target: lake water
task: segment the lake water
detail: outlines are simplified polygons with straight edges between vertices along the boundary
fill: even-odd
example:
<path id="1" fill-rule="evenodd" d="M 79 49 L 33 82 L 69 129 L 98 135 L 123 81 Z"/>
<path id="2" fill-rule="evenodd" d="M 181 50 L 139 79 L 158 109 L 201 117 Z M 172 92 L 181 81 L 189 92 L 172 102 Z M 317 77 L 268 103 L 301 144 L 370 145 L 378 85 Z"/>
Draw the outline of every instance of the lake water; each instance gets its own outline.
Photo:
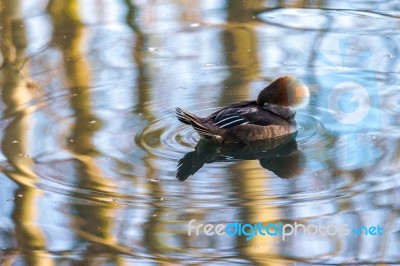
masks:
<path id="1" fill-rule="evenodd" d="M 398 1 L 326 1 L 187 0 L 63 0 L 0 0 L 0 139 L 0 265 L 337 265 L 347 264 L 370 265 L 400 264 L 400 122 L 399 118 L 400 106 L 400 5 Z M 175 119 L 174 108 L 180 107 L 203 117 L 229 103 L 256 98 L 259 91 L 276 78 L 288 74 L 297 76 L 310 87 L 311 103 L 298 113 L 299 131 L 296 138 L 245 145 L 218 145 L 205 142 L 188 126 Z M 226 226 L 252 224 L 240 235 L 232 230 L 221 236 L 203 229 L 206 224 Z M 276 228 L 270 234 L 247 237 L 257 223 Z M 287 225 L 287 237 L 274 236 L 280 224 Z M 303 225 L 296 234 L 289 234 L 290 226 Z M 315 232 L 315 226 L 331 230 Z"/>

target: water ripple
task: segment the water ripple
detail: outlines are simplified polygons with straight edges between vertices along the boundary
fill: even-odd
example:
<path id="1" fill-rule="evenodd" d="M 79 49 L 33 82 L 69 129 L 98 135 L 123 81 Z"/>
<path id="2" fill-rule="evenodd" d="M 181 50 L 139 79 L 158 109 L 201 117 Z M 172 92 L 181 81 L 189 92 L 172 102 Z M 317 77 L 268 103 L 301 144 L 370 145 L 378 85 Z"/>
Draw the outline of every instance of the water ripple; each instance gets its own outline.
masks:
<path id="1" fill-rule="evenodd" d="M 183 154 L 193 150 L 200 139 L 200 136 L 189 126 L 183 124 L 176 119 L 172 109 L 170 112 L 154 121 L 150 122 L 148 126 L 138 132 L 135 137 L 135 140 L 137 144 L 145 149 L 149 153 L 162 159 L 171 160 L 176 160 L 181 158 Z M 210 109 L 196 110 L 196 114 L 205 114 L 210 112 Z"/>
<path id="2" fill-rule="evenodd" d="M 400 23 L 398 19 L 385 14 L 382 14 L 370 11 L 341 10 L 317 9 L 309 9 L 305 8 L 301 9 L 297 8 L 292 8 L 290 9 L 275 9 L 259 13 L 258 18 L 262 21 L 270 24 L 289 28 L 305 30 L 317 30 L 315 31 L 327 30 L 339 32 L 360 31 L 365 32 L 374 32 L 389 31 L 392 29 L 398 28 Z"/>

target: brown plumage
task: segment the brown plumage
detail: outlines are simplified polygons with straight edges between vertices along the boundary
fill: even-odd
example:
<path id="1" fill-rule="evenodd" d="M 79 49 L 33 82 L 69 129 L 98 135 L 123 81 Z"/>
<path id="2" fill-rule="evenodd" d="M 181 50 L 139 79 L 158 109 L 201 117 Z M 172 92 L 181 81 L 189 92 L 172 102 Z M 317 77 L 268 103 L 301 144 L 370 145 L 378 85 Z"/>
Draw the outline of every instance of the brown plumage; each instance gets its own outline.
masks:
<path id="1" fill-rule="evenodd" d="M 217 142 L 229 143 L 240 142 L 245 142 L 275 138 L 291 134 L 297 131 L 297 124 L 295 120 L 296 111 L 301 107 L 307 104 L 309 96 L 309 91 L 307 87 L 294 78 L 287 76 L 283 76 L 273 82 L 259 93 L 256 101 L 247 101 L 235 103 L 220 109 L 205 118 L 200 118 L 195 115 L 178 108 L 176 110 L 177 117 L 181 122 L 191 125 L 201 136 Z"/>

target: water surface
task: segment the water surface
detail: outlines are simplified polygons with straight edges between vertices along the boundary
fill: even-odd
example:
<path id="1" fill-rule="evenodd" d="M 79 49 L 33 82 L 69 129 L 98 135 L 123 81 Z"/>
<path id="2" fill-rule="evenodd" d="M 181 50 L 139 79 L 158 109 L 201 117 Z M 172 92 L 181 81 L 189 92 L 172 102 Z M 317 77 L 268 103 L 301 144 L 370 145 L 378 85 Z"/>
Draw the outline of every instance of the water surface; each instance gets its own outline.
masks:
<path id="1" fill-rule="evenodd" d="M 400 264 L 399 211 L 399 136 L 399 45 L 400 7 L 397 1 L 226 1 L 218 0 L 196 1 L 155 1 L 1 0 L 0 5 L 0 49 L 1 127 L 0 262 L 5 265 L 249 265 Z M 299 131 L 295 140 L 249 146 L 220 147 L 203 145 L 193 129 L 179 122 L 174 115 L 174 108 L 179 106 L 203 117 L 231 102 L 254 99 L 260 90 L 277 77 L 284 74 L 297 75 L 309 86 L 312 94 L 310 105 L 298 113 Z M 188 235 L 188 222 L 196 218 L 196 224 L 259 223 L 348 224 L 351 228 L 381 226 L 385 228 L 383 237 L 352 234 L 348 236 L 304 235 L 291 236 L 284 241 L 277 237 L 259 235 L 247 242 L 245 236 Z M 178 162 L 187 155 L 204 160 L 194 174 L 181 183 L 176 179 Z"/>

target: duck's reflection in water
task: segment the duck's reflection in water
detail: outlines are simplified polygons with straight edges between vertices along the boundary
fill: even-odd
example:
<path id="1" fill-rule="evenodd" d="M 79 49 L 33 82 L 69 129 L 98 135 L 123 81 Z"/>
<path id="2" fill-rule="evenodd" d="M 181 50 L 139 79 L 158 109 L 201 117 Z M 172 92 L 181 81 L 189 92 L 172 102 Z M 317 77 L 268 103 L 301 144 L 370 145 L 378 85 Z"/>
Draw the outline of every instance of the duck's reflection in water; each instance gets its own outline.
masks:
<path id="1" fill-rule="evenodd" d="M 241 143 L 225 144 L 219 144 L 203 139 L 200 140 L 196 146 L 194 151 L 187 153 L 183 158 L 179 160 L 176 178 L 179 181 L 184 181 L 188 178 L 193 175 L 207 163 L 222 162 L 229 162 L 245 160 L 259 160 L 261 166 L 266 169 L 274 173 L 281 178 L 293 178 L 300 174 L 303 170 L 302 166 L 305 164 L 305 157 L 302 151 L 298 150 L 295 136 L 290 136 L 269 140 L 250 142 L 245 144 Z"/>

